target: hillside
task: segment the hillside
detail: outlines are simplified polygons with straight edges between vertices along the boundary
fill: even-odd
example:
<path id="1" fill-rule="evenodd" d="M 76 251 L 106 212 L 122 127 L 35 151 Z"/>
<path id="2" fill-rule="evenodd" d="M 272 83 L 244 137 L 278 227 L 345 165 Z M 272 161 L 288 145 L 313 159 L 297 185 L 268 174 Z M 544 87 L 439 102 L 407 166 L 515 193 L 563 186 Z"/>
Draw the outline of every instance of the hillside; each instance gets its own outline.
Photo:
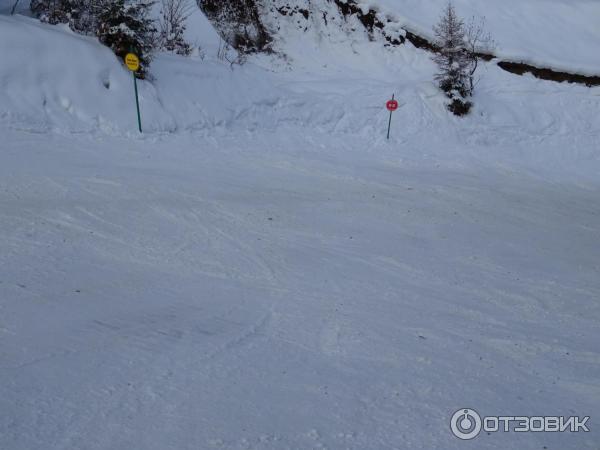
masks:
<path id="1" fill-rule="evenodd" d="M 475 99 L 476 111 L 468 120 L 457 122 L 446 114 L 443 97 L 432 81 L 435 68 L 428 53 L 411 45 L 387 46 L 385 39 L 371 34 L 352 16 L 348 22 L 328 3 L 329 20 L 326 25 L 320 16 L 310 14 L 308 23 L 301 14 L 283 16 L 277 12 L 263 19 L 273 29 L 277 18 L 280 31 L 274 44 L 275 54 L 254 56 L 242 67 L 217 58 L 219 38 L 212 26 L 198 10 L 190 20 L 188 38 L 202 48 L 204 57 L 183 58 L 166 54 L 158 54 L 152 68 L 153 80 L 140 83 L 142 107 L 146 131 L 153 132 L 231 128 L 276 129 L 280 126 L 293 125 L 315 127 L 331 132 L 379 134 L 386 126 L 387 112 L 382 106 L 393 92 L 404 105 L 398 115 L 402 119 L 403 135 L 420 134 L 425 130 L 451 133 L 457 127 L 488 136 L 497 134 L 498 126 L 510 127 L 516 135 L 536 136 L 540 133 L 583 136 L 597 132 L 598 88 L 546 82 L 508 74 L 491 63 L 484 65 Z M 29 18 L 0 16 L 0 49 L 5 58 L 0 81 L 0 120 L 18 127 L 69 131 L 100 130 L 104 133 L 121 134 L 135 129 L 131 76 L 109 51 L 93 39 L 76 35 L 62 27 L 45 25 Z M 571 114 L 562 114 L 565 107 Z"/>
<path id="2" fill-rule="evenodd" d="M 468 19 L 473 16 L 485 17 L 489 30 L 497 42 L 496 54 L 500 57 L 511 60 L 528 62 L 535 65 L 578 73 L 596 75 L 600 73 L 600 56 L 596 50 L 597 45 L 600 40 L 600 28 L 597 21 L 600 16 L 600 3 L 583 0 L 541 0 L 533 1 L 511 0 L 489 0 L 484 2 L 472 0 L 456 0 L 454 3 L 459 14 Z M 389 12 L 403 25 L 426 36 L 432 36 L 431 28 L 438 20 L 442 9 L 447 2 L 443 0 L 422 1 L 418 0 L 359 0 L 359 3 L 380 8 L 382 12 Z"/>

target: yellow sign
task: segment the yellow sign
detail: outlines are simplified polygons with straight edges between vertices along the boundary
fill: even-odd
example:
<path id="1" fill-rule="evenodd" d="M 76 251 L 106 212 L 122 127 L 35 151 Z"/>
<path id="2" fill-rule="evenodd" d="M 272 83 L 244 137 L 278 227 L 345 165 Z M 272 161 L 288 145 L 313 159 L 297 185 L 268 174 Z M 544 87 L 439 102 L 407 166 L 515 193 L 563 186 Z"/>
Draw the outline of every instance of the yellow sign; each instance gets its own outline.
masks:
<path id="1" fill-rule="evenodd" d="M 127 67 L 130 71 L 135 72 L 139 70 L 140 64 L 139 58 L 134 54 L 132 53 L 128 53 L 125 57 L 124 61 Z"/>

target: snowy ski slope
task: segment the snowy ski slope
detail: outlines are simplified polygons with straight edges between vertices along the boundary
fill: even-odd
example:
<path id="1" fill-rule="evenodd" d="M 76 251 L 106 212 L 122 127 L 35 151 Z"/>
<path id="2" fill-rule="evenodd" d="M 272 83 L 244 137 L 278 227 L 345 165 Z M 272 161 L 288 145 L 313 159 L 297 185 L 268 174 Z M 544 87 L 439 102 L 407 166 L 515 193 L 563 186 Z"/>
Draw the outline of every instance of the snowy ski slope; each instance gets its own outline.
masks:
<path id="1" fill-rule="evenodd" d="M 240 68 L 215 58 L 220 39 L 201 13 L 196 12 L 189 35 L 205 49 L 205 58 L 159 54 L 152 68 L 154 80 L 140 82 L 144 136 L 137 133 L 131 76 L 108 50 L 94 40 L 23 17 L 0 16 L 0 450 L 252 450 L 356 449 L 598 450 L 600 407 L 600 89 L 515 76 L 485 64 L 472 115 L 465 119 L 452 118 L 431 79 L 435 69 L 428 54 L 408 45 L 388 50 L 362 32 L 323 28 L 317 23 L 304 34 L 282 24 L 281 55 L 257 56 Z M 468 444 L 451 436 L 449 419 L 455 410 L 472 406 L 485 415 L 591 415 L 591 433 L 490 433 Z M 568 6 L 561 2 L 523 1 L 512 9 L 528 39 L 549 32 L 552 14 Z M 407 4 L 403 14 L 427 30 L 437 7 L 390 0 L 385 7 Z M 581 64 L 578 55 L 535 46 L 542 61 Z M 402 104 L 392 119 L 392 139 L 384 139 L 389 116 L 383 106 L 393 92 Z M 503 51 L 532 56 L 533 47 L 509 47 L 510 36 L 497 36 Z M 502 16 L 512 10 L 499 2 L 485 3 L 498 12 L 495 33 L 506 32 Z M 522 11 L 547 6 L 534 24 Z M 581 37 L 589 35 L 588 18 L 581 18 Z M 572 20 L 563 14 L 562 31 Z"/>
<path id="2" fill-rule="evenodd" d="M 459 408 L 472 407 L 487 415 L 600 415 L 600 304 L 600 215 L 598 163 L 564 155 L 578 169 L 556 176 L 543 163 L 553 158 L 552 139 L 513 145 L 401 136 L 389 143 L 355 135 L 334 135 L 300 127 L 277 131 L 237 131 L 203 136 L 193 133 L 138 139 L 29 133 L 1 128 L 0 175 L 0 448 L 17 450 L 312 449 L 319 448 L 369 450 L 408 448 L 461 450 L 466 444 L 449 434 L 449 418 Z M 529 449 L 596 450 L 599 432 L 593 428 L 591 434 L 495 433 L 478 437 L 472 444 L 483 450 Z M 533 147 L 541 154 L 538 166 L 525 169 L 519 158 Z M 584 181 L 585 165 L 597 179 Z"/>

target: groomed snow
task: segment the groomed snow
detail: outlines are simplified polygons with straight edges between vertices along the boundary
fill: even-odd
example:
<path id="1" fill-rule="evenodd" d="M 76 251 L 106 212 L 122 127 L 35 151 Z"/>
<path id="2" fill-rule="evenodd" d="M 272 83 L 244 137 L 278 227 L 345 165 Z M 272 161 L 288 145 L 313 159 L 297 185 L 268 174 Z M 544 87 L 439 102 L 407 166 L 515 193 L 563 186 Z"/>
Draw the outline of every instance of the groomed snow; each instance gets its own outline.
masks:
<path id="1" fill-rule="evenodd" d="M 429 139 L 387 142 L 354 135 L 330 135 L 304 129 L 217 134 L 204 138 L 195 133 L 140 139 L 33 134 L 1 128 L 0 181 L 0 448 L 13 450 L 84 449 L 94 450 L 235 449 L 464 449 L 466 444 L 449 434 L 449 418 L 457 408 L 472 407 L 487 415 L 600 415 L 600 304 L 600 183 L 557 178 L 540 167 L 534 175 L 510 160 L 516 148 L 479 143 L 436 143 Z M 472 443 L 480 449 L 596 449 L 597 429 L 588 434 L 484 434 Z M 565 157 L 575 166 L 587 164 L 565 150 Z M 488 156 L 505 154 L 497 163 Z"/>

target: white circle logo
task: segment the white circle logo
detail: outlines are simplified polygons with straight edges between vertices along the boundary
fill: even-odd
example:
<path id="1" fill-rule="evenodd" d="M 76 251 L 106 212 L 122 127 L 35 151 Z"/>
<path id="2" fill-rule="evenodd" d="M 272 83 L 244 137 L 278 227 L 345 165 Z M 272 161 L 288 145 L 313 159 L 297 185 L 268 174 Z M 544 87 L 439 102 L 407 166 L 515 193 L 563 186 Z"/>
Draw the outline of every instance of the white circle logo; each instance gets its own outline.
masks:
<path id="1" fill-rule="evenodd" d="M 471 440 L 478 436 L 482 427 L 482 421 L 480 415 L 475 410 L 467 408 L 463 408 L 454 413 L 451 419 L 451 429 L 453 434 L 458 438 L 464 440 Z"/>

